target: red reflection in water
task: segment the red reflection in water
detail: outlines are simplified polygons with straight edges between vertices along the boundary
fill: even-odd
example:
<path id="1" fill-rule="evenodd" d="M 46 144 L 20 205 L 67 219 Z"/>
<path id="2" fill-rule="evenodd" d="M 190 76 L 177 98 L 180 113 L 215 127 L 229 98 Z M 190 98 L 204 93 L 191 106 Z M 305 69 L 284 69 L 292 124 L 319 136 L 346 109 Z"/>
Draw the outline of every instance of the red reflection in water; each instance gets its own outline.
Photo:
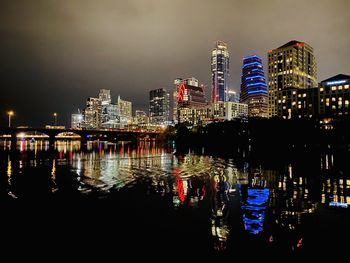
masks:
<path id="1" fill-rule="evenodd" d="M 120 154 L 121 157 L 123 154 L 123 150 L 121 146 L 120 151 L 119 155 Z"/>
<path id="2" fill-rule="evenodd" d="M 62 159 L 63 155 L 63 152 L 61 152 L 63 151 L 59 152 L 59 159 Z"/>
<path id="3" fill-rule="evenodd" d="M 71 150 L 69 153 L 69 159 L 71 160 L 73 157 L 73 152 Z"/>
<path id="4" fill-rule="evenodd" d="M 183 182 L 181 178 L 179 172 L 182 170 L 177 168 L 178 169 L 174 169 L 174 176 L 176 177 L 177 181 L 177 189 L 179 198 L 182 203 L 185 201 L 185 195 L 184 191 Z"/>

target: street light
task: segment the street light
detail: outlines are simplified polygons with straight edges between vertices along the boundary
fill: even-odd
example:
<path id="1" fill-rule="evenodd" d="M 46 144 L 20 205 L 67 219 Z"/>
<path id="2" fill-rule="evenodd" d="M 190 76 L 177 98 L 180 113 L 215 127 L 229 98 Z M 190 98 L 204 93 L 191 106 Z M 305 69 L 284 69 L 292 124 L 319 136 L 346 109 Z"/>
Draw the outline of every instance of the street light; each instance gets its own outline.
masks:
<path id="1" fill-rule="evenodd" d="M 54 126 L 57 126 L 57 113 L 56 112 L 53 114 L 54 118 Z"/>
<path id="2" fill-rule="evenodd" d="M 7 112 L 8 116 L 8 127 L 11 127 L 11 118 L 14 114 L 14 113 L 12 110 Z"/>

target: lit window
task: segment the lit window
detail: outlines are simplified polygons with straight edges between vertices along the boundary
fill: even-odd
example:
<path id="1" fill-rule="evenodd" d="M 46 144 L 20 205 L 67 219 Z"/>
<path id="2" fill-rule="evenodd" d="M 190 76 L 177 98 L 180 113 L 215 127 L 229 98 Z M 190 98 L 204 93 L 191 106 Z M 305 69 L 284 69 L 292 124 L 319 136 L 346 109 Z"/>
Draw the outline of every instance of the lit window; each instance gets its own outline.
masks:
<path id="1" fill-rule="evenodd" d="M 333 102 L 337 100 L 336 99 L 335 97 L 332 97 L 332 100 Z"/>
<path id="2" fill-rule="evenodd" d="M 320 92 L 323 92 L 324 90 L 324 88 L 320 88 Z"/>
<path id="3" fill-rule="evenodd" d="M 349 85 L 345 85 L 344 88 L 345 89 L 349 89 Z"/>
<path id="4" fill-rule="evenodd" d="M 348 106 L 349 104 L 349 100 L 345 100 L 345 105 Z"/>
<path id="5" fill-rule="evenodd" d="M 332 86 L 331 89 L 333 91 L 337 89 L 337 87 L 336 86 Z"/>
<path id="6" fill-rule="evenodd" d="M 306 93 L 305 94 L 304 92 L 303 97 L 306 97 Z"/>
<path id="7" fill-rule="evenodd" d="M 297 94 L 296 93 L 296 91 L 293 91 L 293 95 Z"/>
<path id="8" fill-rule="evenodd" d="M 296 102 L 292 102 L 292 105 L 296 105 Z"/>
<path id="9" fill-rule="evenodd" d="M 343 86 L 338 86 L 338 90 L 342 90 L 343 88 Z"/>

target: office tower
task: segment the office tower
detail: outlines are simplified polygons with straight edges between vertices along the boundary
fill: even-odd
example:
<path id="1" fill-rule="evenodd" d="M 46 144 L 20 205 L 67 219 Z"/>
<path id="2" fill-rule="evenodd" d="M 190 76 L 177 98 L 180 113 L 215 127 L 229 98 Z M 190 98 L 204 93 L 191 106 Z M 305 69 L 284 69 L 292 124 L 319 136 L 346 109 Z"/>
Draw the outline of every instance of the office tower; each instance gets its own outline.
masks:
<path id="1" fill-rule="evenodd" d="M 258 55 L 254 55 L 243 58 L 243 63 L 241 81 L 241 91 L 240 102 L 248 105 L 248 117 L 261 117 L 265 118 L 268 117 L 268 93 L 266 81 L 263 69 L 262 60 Z"/>
<path id="2" fill-rule="evenodd" d="M 146 112 L 141 110 L 136 110 L 135 113 L 135 120 L 134 122 L 139 125 L 144 124 L 148 124 L 148 117 Z"/>
<path id="3" fill-rule="evenodd" d="M 200 123 L 205 117 L 206 113 L 206 106 L 207 106 L 204 89 L 203 85 L 199 85 L 198 81 L 194 78 L 184 79 L 185 80 L 179 79 L 175 80 L 177 90 L 176 95 L 176 110 L 175 117 L 178 123 L 186 123 L 192 125 L 196 125 Z"/>
<path id="4" fill-rule="evenodd" d="M 317 86 L 317 72 L 316 61 L 313 52 L 313 48 L 306 43 L 293 40 L 278 48 L 268 52 L 268 81 L 269 91 L 268 105 L 269 103 L 268 112 L 268 116 L 271 117 L 278 116 L 278 92 L 282 91 L 289 88 L 304 89 L 312 88 Z"/>
<path id="5" fill-rule="evenodd" d="M 211 61 L 212 83 L 212 87 L 211 102 L 214 103 L 220 101 L 227 101 L 228 84 L 229 72 L 229 54 L 226 43 L 217 40 L 215 48 L 212 51 Z"/>
<path id="6" fill-rule="evenodd" d="M 199 80 L 193 77 L 189 77 L 191 78 L 181 79 L 183 78 L 178 78 L 174 80 L 174 89 L 172 99 L 172 109 L 173 109 L 172 113 L 173 117 L 172 118 L 174 123 L 177 124 L 178 122 L 177 100 L 178 88 L 181 83 L 192 86 L 197 87 L 199 86 Z"/>
<path id="7" fill-rule="evenodd" d="M 111 104 L 111 94 L 110 90 L 102 89 L 101 89 L 99 93 L 99 98 L 101 101 L 101 105 L 106 105 Z"/>
<path id="8" fill-rule="evenodd" d="M 150 121 L 152 124 L 165 125 L 169 124 L 170 116 L 170 94 L 165 89 L 161 88 L 162 89 L 157 89 L 149 91 L 149 109 Z"/>
<path id="9" fill-rule="evenodd" d="M 123 100 L 118 96 L 117 104 L 119 108 L 120 114 L 120 122 L 122 126 L 125 125 L 130 124 L 132 121 L 132 102 Z"/>
<path id="10" fill-rule="evenodd" d="M 82 128 L 83 118 L 83 116 L 80 112 L 71 114 L 71 128 L 74 129 L 78 129 Z"/>
<path id="11" fill-rule="evenodd" d="M 101 100 L 98 98 L 89 97 L 91 98 L 88 98 L 86 103 L 86 107 L 83 112 L 84 119 L 83 123 L 83 127 L 87 129 L 97 129 L 101 127 Z"/>
<path id="12" fill-rule="evenodd" d="M 320 100 L 320 116 L 329 118 L 333 117 L 350 116 L 350 107 L 349 103 L 350 99 L 350 91 L 349 87 L 350 83 L 350 75 L 339 74 L 325 80 L 321 81 L 319 88 Z"/>

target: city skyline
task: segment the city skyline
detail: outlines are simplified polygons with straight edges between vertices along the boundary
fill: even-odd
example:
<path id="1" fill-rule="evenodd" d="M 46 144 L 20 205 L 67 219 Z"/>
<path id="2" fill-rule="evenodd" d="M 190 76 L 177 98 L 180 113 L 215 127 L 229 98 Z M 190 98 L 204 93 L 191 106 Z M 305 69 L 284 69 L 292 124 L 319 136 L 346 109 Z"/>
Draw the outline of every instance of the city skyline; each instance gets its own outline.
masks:
<path id="1" fill-rule="evenodd" d="M 216 40 L 221 40 L 227 43 L 230 54 L 230 88 L 238 92 L 241 73 L 242 57 L 253 53 L 262 57 L 266 69 L 267 52 L 294 39 L 307 42 L 313 47 L 318 64 L 318 82 L 340 73 L 349 75 L 350 67 L 346 61 L 350 51 L 347 47 L 350 41 L 347 32 L 349 21 L 346 11 L 349 5 L 348 1 L 335 1 L 299 2 L 292 6 L 280 1 L 251 1 L 222 1 L 221 8 L 215 3 L 200 4 L 196 1 L 191 1 L 171 3 L 165 0 L 157 4 L 151 1 L 146 4 L 140 1 L 124 2 L 91 2 L 87 4 L 77 1 L 73 3 L 61 1 L 57 3 L 42 2 L 20 3 L 13 1 L 5 1 L 0 4 L 0 51 L 3 59 L 0 64 L 3 93 L 0 102 L 0 125 L 7 125 L 7 110 L 14 110 L 15 114 L 13 118 L 14 125 L 25 124 L 36 126 L 53 123 L 52 113 L 58 112 L 58 123 L 68 125 L 71 112 L 83 108 L 84 98 L 92 96 L 100 89 L 110 89 L 113 94 L 120 94 L 124 98 L 134 103 L 134 109 L 147 110 L 148 106 L 147 93 L 151 89 L 164 88 L 171 90 L 173 79 L 182 76 L 199 78 L 206 86 L 206 94 L 210 94 L 209 90 L 211 81 L 210 62 L 210 53 Z M 183 6 L 197 11 L 201 14 L 185 21 L 179 19 L 177 10 L 182 10 Z M 199 19 L 219 10 L 223 13 L 214 23 L 209 19 Z M 284 14 L 287 6 L 290 13 L 297 14 L 289 17 Z M 251 23 L 245 16 L 248 11 L 253 18 Z M 256 30 L 256 23 L 259 19 L 263 25 Z M 250 9 L 252 3 L 254 8 Z"/>

